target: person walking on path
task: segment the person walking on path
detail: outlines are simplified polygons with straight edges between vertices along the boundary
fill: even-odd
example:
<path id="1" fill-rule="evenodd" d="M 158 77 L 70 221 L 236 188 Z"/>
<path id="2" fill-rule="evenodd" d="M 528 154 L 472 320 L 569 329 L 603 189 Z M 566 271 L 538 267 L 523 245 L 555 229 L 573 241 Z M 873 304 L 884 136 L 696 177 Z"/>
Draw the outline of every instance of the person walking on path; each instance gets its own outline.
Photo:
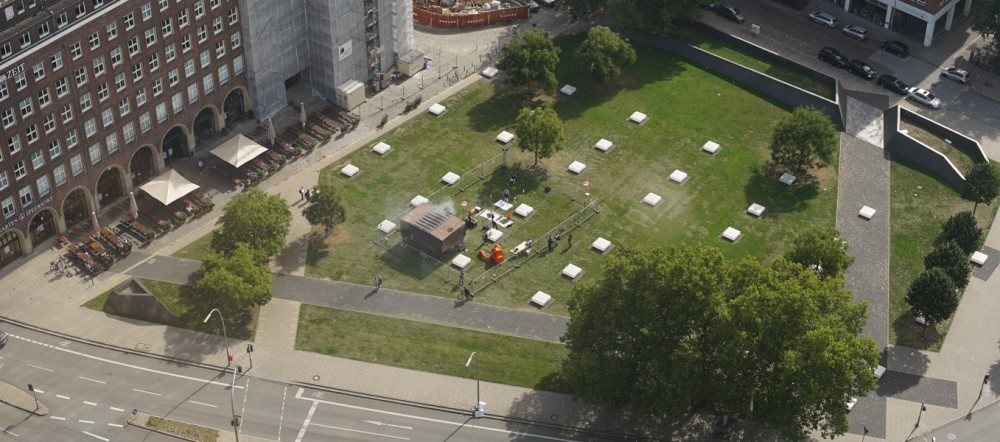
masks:
<path id="1" fill-rule="evenodd" d="M 305 199 L 305 191 L 304 187 L 300 187 L 299 192 L 300 196 L 300 200 L 298 201 L 301 201 Z"/>
<path id="2" fill-rule="evenodd" d="M 474 297 L 474 295 L 468 287 L 463 287 L 463 295 L 466 301 L 471 301 Z"/>
<path id="3" fill-rule="evenodd" d="M 379 276 L 377 276 L 374 281 L 375 292 L 376 291 L 377 293 L 380 289 L 382 284 L 382 278 Z"/>
<path id="4" fill-rule="evenodd" d="M 465 279 L 465 274 L 464 269 L 460 269 L 459 278 L 459 283 L 460 285 L 464 285 Z"/>
<path id="5" fill-rule="evenodd" d="M 203 171 L 205 164 L 203 159 L 199 159 L 197 163 L 199 174 Z"/>

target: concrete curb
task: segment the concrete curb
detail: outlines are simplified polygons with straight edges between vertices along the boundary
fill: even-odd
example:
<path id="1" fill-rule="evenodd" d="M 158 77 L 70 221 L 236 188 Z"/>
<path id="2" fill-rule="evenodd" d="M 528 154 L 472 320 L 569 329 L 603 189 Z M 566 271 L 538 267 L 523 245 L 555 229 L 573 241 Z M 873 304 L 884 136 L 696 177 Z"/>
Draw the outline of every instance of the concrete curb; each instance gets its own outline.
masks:
<path id="1" fill-rule="evenodd" d="M 33 395 L 29 394 L 18 388 L 10 384 L 4 382 L 0 382 L 0 401 L 7 404 L 38 416 L 44 416 L 49 413 L 49 409 L 44 405 L 38 402 L 36 406 L 36 401 Z"/>

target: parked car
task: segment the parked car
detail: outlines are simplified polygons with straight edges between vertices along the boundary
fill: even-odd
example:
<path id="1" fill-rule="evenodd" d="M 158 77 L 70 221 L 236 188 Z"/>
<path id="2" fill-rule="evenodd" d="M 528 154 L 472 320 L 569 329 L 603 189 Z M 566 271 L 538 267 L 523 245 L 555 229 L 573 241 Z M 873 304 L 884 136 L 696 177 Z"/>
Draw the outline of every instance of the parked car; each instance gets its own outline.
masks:
<path id="1" fill-rule="evenodd" d="M 901 58 L 906 58 L 909 54 L 909 50 L 908 46 L 901 42 L 893 40 L 888 41 L 884 41 L 880 44 L 880 48 L 884 51 L 895 55 Z"/>
<path id="2" fill-rule="evenodd" d="M 528 3 L 529 9 L 530 12 L 535 13 L 533 12 L 538 12 L 540 8 L 539 4 L 534 1 L 532 1 Z"/>
<path id="3" fill-rule="evenodd" d="M 822 25 L 828 28 L 832 28 L 838 25 L 838 19 L 830 14 L 825 12 L 817 11 L 809 14 L 808 17 L 809 20 Z"/>
<path id="4" fill-rule="evenodd" d="M 908 93 L 909 86 L 905 83 L 894 76 L 889 74 L 882 74 L 877 80 L 877 84 L 882 87 L 897 93 L 905 97 Z"/>
<path id="5" fill-rule="evenodd" d="M 857 75 L 867 80 L 870 80 L 876 77 L 876 71 L 863 61 L 857 59 L 853 59 L 849 64 L 847 68 L 848 71 Z"/>
<path id="6" fill-rule="evenodd" d="M 555 6 L 555 0 L 540 0 L 541 4 L 548 7 L 551 7 Z"/>
<path id="7" fill-rule="evenodd" d="M 733 6 L 727 5 L 718 5 L 715 10 L 716 14 L 717 14 L 736 23 L 741 24 L 746 21 L 746 17 L 743 15 L 741 10 Z"/>
<path id="8" fill-rule="evenodd" d="M 938 109 L 941 105 L 941 101 L 928 91 L 917 87 L 910 87 L 908 90 L 908 97 L 919 103 L 927 106 L 933 109 Z"/>
<path id="9" fill-rule="evenodd" d="M 964 84 L 967 84 L 969 80 L 969 72 L 965 70 L 954 67 L 944 69 L 941 73 L 941 77 L 945 77 Z"/>
<path id="10" fill-rule="evenodd" d="M 0 349 L 4 348 L 9 340 L 9 336 L 6 332 L 0 331 Z"/>
<path id="11" fill-rule="evenodd" d="M 718 7 L 718 3 L 716 1 L 712 0 L 705 0 L 701 2 L 701 6 L 702 8 L 710 11 L 714 11 Z"/>
<path id="12" fill-rule="evenodd" d="M 858 400 L 856 397 L 851 397 L 845 404 L 848 411 L 848 412 L 851 411 L 856 404 Z"/>
<path id="13" fill-rule="evenodd" d="M 847 68 L 848 64 L 848 59 L 840 54 L 838 50 L 828 46 L 822 48 L 819 52 L 818 57 L 819 59 L 839 68 Z"/>
<path id="14" fill-rule="evenodd" d="M 862 26 L 854 25 L 849 25 L 842 28 L 842 33 L 848 36 L 856 39 L 860 41 L 866 40 L 868 35 L 868 30 Z"/>

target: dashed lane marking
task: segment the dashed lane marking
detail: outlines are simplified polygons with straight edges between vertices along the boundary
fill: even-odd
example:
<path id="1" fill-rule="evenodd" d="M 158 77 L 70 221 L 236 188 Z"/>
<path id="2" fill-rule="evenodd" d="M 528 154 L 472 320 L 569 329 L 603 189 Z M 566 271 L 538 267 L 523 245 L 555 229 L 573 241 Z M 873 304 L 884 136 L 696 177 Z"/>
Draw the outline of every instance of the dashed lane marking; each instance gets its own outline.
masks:
<path id="1" fill-rule="evenodd" d="M 0 431 L 2 431 L 7 434 L 11 435 L 15 437 L 19 437 L 19 435 L 10 431 L 6 429 L 0 429 Z"/>
<path id="2" fill-rule="evenodd" d="M 373 421 L 365 420 L 364 422 L 379 426 L 383 426 L 387 427 L 403 429 L 408 430 L 413 430 L 413 427 L 392 424 L 379 421 Z"/>
<path id="3" fill-rule="evenodd" d="M 36 388 L 34 391 L 39 394 L 43 394 L 46 393 L 42 390 Z"/>
<path id="4" fill-rule="evenodd" d="M 88 401 L 83 401 L 84 404 L 93 406 L 97 406 L 97 403 L 92 402 Z"/>
<path id="5" fill-rule="evenodd" d="M 109 407 L 111 410 L 119 412 L 123 412 L 126 410 L 119 408 L 113 407 Z"/>
<path id="6" fill-rule="evenodd" d="M 94 424 L 94 421 L 89 420 L 85 420 L 79 419 L 81 420 L 77 420 L 81 423 L 90 424 Z"/>
<path id="7" fill-rule="evenodd" d="M 158 396 L 162 396 L 161 394 L 133 388 L 132 390 L 138 392 L 147 394 L 152 395 Z"/>
<path id="8" fill-rule="evenodd" d="M 210 407 L 214 408 L 218 408 L 218 406 L 213 404 L 206 403 L 189 400 L 188 402 L 194 404 Z"/>
<path id="9" fill-rule="evenodd" d="M 343 431 L 358 433 L 363 434 L 379 436 L 393 439 L 406 440 L 410 440 L 409 438 L 377 433 L 364 431 L 332 426 L 325 425 L 313 423 L 312 425 L 315 426 Z"/>
<path id="10" fill-rule="evenodd" d="M 70 400 L 71 398 L 67 396 L 57 394 L 56 397 L 61 399 Z"/>
<path id="11" fill-rule="evenodd" d="M 55 416 L 50 416 L 50 418 L 56 420 L 65 421 L 66 419 L 67 418 Z"/>
<path id="12" fill-rule="evenodd" d="M 27 366 L 42 370 L 50 372 L 54 372 L 54 370 L 52 369 L 47 368 L 34 365 L 30 364 L 26 364 Z"/>
<path id="13" fill-rule="evenodd" d="M 281 441 L 281 433 L 283 425 L 283 421 L 285 405 L 287 396 L 287 392 L 288 386 L 286 385 L 284 389 L 282 400 L 281 412 L 279 420 L 278 436 L 278 440 Z"/>
<path id="14" fill-rule="evenodd" d="M 109 423 L 106 425 L 113 427 L 119 428 L 123 428 L 123 424 Z"/>
<path id="15" fill-rule="evenodd" d="M 101 440 L 105 442 L 109 442 L 109 439 L 100 436 L 86 431 L 83 431 L 83 433 L 94 438 Z"/>
<path id="16" fill-rule="evenodd" d="M 107 384 L 107 382 L 105 381 L 98 380 L 85 377 L 81 376 L 79 376 L 79 378 L 85 380 L 101 384 Z"/>

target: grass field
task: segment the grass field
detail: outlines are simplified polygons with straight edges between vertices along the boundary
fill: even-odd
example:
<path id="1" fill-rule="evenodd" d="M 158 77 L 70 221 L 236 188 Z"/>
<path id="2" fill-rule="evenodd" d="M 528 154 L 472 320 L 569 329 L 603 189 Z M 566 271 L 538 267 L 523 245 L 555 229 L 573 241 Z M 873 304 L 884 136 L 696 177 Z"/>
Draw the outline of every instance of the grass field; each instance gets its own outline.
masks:
<path id="1" fill-rule="evenodd" d="M 200 261 L 202 260 L 208 255 L 211 250 L 210 246 L 211 244 L 212 232 L 195 240 L 173 254 L 174 257 L 189 259 Z"/>
<path id="2" fill-rule="evenodd" d="M 184 323 L 184 328 L 222 336 L 218 321 L 214 320 L 207 323 L 203 322 L 205 315 L 218 306 L 217 302 L 204 295 L 195 287 L 153 280 L 141 279 L 142 284 L 165 306 Z M 225 311 L 228 336 L 232 338 L 253 341 L 256 330 L 259 308 L 255 307 L 235 313 Z M 107 291 L 82 305 L 93 310 L 101 311 L 111 291 Z"/>
<path id="3" fill-rule="evenodd" d="M 517 173 L 517 183 L 509 188 L 517 201 L 534 206 L 538 213 L 525 221 L 517 217 L 501 243 L 506 251 L 528 238 L 535 238 L 535 251 L 544 251 L 547 235 L 560 232 L 565 238 L 553 252 L 537 254 L 513 272 L 503 276 L 519 259 L 493 269 L 477 259 L 467 272 L 467 279 L 490 280 L 495 272 L 499 281 L 485 288 L 477 283 L 477 301 L 522 308 L 537 289 L 553 295 L 552 313 L 566 313 L 565 300 L 575 283 L 558 275 L 565 264 L 574 263 L 592 275 L 600 271 L 603 258 L 588 247 L 599 236 L 621 246 L 670 246 L 684 241 L 720 247 L 731 259 L 751 255 L 767 261 L 781 255 L 789 239 L 807 225 L 833 224 L 836 195 L 836 166 L 818 171 L 814 184 L 788 188 L 777 182 L 777 175 L 763 171 L 772 126 L 789 110 L 659 50 L 637 46 L 639 61 L 611 85 L 598 83 L 576 69 L 570 56 L 580 38 L 556 40 L 564 54 L 557 77 L 580 88 L 573 97 L 559 96 L 553 106 L 564 121 L 566 149 L 532 168 L 531 156 L 511 147 L 507 160 Z M 507 185 L 511 170 L 495 170 L 503 162 L 498 158 L 483 168 L 483 181 L 477 165 L 503 152 L 493 137 L 510 126 L 523 98 L 483 82 L 464 90 L 444 103 L 450 110 L 439 118 L 422 114 L 378 140 L 391 144 L 394 150 L 382 158 L 363 148 L 323 171 L 320 180 L 333 180 L 342 186 L 348 203 L 348 219 L 329 239 L 310 241 L 307 275 L 367 284 L 379 273 L 388 287 L 444 296 L 457 295 L 457 271 L 447 265 L 452 254 L 435 261 L 399 245 L 399 234 L 391 235 L 387 244 L 373 229 L 381 221 L 406 213 L 410 199 L 419 194 L 460 213 L 472 206 L 491 207 Z M 730 225 L 744 232 L 744 239 L 733 245 L 718 237 Z M 449 171 L 464 175 L 461 183 L 442 191 L 439 179 Z M 586 215 L 574 216 L 584 203 L 596 201 L 599 213 L 579 223 Z M 467 233 L 470 256 L 484 246 L 478 230 Z M 754 202 L 767 206 L 767 214 L 758 220 L 743 213 Z M 600 137 L 613 141 L 616 147 L 606 155 L 591 148 Z M 691 178 L 681 186 L 666 179 L 675 168 L 687 172 Z M 663 203 L 654 209 L 640 202 L 649 191 L 663 196 Z M 714 158 L 699 149 L 708 139 L 724 146 Z M 339 170 L 349 162 L 363 171 L 351 180 L 339 175 Z M 625 121 L 637 109 L 651 118 L 642 126 Z M 580 177 L 567 172 L 566 166 L 575 160 L 588 165 Z M 569 249 L 565 236 L 573 234 L 575 246 Z"/>
<path id="4" fill-rule="evenodd" d="M 945 220 L 956 213 L 972 209 L 972 203 L 962 199 L 957 191 L 935 176 L 913 164 L 902 160 L 893 160 L 891 164 L 890 273 L 889 331 L 891 343 L 938 352 L 950 325 L 950 320 L 935 325 L 933 329 L 922 331 L 922 327 L 915 323 L 905 297 L 911 283 L 924 269 L 923 259 L 931 250 Z M 999 205 L 995 204 L 991 206 L 980 205 L 976 214 L 978 224 L 988 232 Z"/>
<path id="5" fill-rule="evenodd" d="M 302 304 L 296 336 L 296 349 L 367 362 L 475 379 L 476 373 L 475 367 L 465 367 L 465 361 L 475 350 L 480 358 L 482 380 L 529 388 L 544 387 L 546 377 L 560 370 L 562 360 L 569 353 L 564 345 L 420 322 Z"/>
<path id="6" fill-rule="evenodd" d="M 900 121 L 900 128 L 908 131 L 908 135 L 915 139 L 945 155 L 958 169 L 963 175 L 967 173 L 975 166 L 977 160 L 969 154 L 947 142 L 942 138 L 930 132 L 905 121 Z"/>

